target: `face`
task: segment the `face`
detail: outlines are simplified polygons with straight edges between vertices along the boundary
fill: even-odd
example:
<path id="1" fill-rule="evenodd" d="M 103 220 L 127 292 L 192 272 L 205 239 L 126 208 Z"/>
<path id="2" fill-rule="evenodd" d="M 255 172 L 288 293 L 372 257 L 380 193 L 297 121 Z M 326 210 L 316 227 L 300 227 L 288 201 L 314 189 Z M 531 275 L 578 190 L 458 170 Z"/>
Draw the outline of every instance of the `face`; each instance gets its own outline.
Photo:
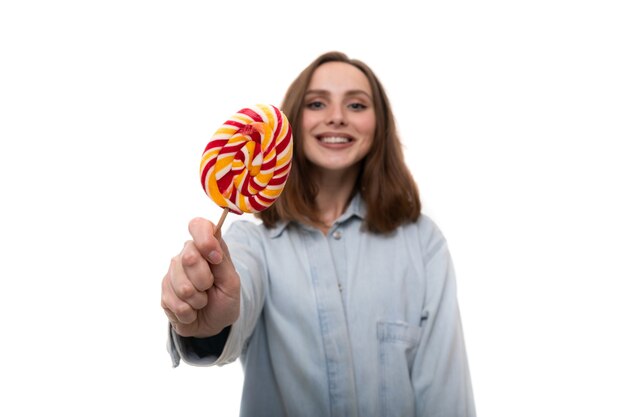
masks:
<path id="1" fill-rule="evenodd" d="M 303 147 L 306 158 L 322 173 L 334 173 L 345 174 L 358 171 L 360 162 L 370 150 L 373 141 L 376 123 L 371 87 L 366 77 L 357 67 L 341 62 L 328 62 L 315 69 L 306 93 L 302 118 Z"/>

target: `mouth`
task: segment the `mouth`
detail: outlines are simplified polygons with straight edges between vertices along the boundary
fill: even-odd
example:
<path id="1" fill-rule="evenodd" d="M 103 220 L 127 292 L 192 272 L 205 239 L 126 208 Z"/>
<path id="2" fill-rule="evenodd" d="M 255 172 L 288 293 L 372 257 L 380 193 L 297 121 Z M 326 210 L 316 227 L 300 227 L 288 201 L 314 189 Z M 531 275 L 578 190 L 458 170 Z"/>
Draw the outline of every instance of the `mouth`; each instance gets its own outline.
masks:
<path id="1" fill-rule="evenodd" d="M 317 140 L 324 144 L 332 144 L 330 145 L 339 144 L 346 144 L 354 141 L 354 138 L 348 135 L 343 134 L 331 133 L 323 134 L 315 136 Z"/>

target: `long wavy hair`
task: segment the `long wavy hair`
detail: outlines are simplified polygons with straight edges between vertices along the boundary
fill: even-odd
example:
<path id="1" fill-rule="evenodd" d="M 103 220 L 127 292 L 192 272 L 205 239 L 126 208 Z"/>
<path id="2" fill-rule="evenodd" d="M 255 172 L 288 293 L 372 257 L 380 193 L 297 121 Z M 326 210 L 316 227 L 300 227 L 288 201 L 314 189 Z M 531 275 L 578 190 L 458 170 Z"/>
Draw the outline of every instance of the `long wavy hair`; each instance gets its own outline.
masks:
<path id="1" fill-rule="evenodd" d="M 361 168 L 352 194 L 360 193 L 366 206 L 365 225 L 369 231 L 382 234 L 391 232 L 404 223 L 417 221 L 421 211 L 421 204 L 416 183 L 405 163 L 400 140 L 398 136 L 394 118 L 388 98 L 382 85 L 371 69 L 363 62 L 350 58 L 344 53 L 334 51 L 322 54 L 300 73 L 290 86 L 285 94 L 281 109 L 291 123 L 294 142 L 294 151 L 291 172 L 282 194 L 271 207 L 257 214 L 267 228 L 275 227 L 278 221 L 295 221 L 315 225 L 322 224 L 315 201 L 318 190 L 316 185 L 307 175 L 311 165 L 305 156 L 301 140 L 302 122 L 305 95 L 315 70 L 322 65 L 329 62 L 340 62 L 352 65 L 365 74 L 372 88 L 376 125 L 372 147 L 361 163 Z"/>

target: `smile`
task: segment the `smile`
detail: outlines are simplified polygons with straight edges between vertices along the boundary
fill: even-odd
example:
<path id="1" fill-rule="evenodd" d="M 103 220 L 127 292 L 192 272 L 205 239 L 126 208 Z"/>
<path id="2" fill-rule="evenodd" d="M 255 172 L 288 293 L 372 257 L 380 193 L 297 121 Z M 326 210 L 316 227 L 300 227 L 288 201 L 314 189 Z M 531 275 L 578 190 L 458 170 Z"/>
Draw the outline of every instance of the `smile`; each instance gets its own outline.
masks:
<path id="1" fill-rule="evenodd" d="M 328 137 L 326 138 L 321 138 L 321 142 L 326 143 L 332 144 L 347 143 L 350 141 L 348 138 L 340 137 Z"/>
<path id="2" fill-rule="evenodd" d="M 319 141 L 325 144 L 344 144 L 349 143 L 353 141 L 353 138 L 352 138 L 348 136 L 328 135 L 321 135 L 316 137 Z"/>

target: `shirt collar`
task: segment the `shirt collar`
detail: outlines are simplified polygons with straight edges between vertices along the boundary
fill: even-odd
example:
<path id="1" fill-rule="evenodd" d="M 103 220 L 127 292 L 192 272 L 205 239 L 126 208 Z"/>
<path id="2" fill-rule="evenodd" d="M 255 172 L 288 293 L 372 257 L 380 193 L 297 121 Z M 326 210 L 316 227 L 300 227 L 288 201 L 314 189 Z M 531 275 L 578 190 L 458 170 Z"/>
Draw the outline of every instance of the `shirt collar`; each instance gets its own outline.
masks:
<path id="1" fill-rule="evenodd" d="M 345 211 L 336 221 L 337 224 L 343 223 L 347 221 L 353 217 L 356 217 L 360 219 L 364 219 L 366 214 L 366 209 L 364 201 L 358 192 L 351 200 L 348 206 Z M 275 238 L 281 235 L 283 232 L 292 221 L 279 221 L 274 228 L 269 229 L 269 238 Z"/>

